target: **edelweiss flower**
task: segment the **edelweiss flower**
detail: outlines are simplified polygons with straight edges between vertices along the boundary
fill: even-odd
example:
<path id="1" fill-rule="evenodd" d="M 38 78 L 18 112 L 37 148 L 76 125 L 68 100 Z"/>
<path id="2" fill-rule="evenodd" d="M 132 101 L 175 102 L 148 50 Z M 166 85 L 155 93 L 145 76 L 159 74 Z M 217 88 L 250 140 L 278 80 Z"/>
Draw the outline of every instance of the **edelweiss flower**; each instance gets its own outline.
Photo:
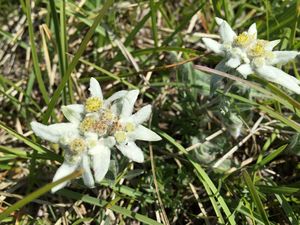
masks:
<path id="1" fill-rule="evenodd" d="M 281 64 L 281 65 L 285 64 L 296 57 L 300 53 L 296 51 L 271 51 L 280 41 L 279 40 L 271 41 L 259 40 L 248 50 L 248 54 L 251 61 L 248 63 L 240 65 L 237 69 L 238 72 L 242 74 L 245 79 L 249 74 L 256 73 L 260 76 L 270 81 L 281 85 L 293 91 L 298 94 L 300 94 L 300 81 L 296 78 L 273 66 L 273 65 L 277 64 Z"/>
<path id="2" fill-rule="evenodd" d="M 135 140 L 152 141 L 158 141 L 162 138 L 149 129 L 141 125 L 141 124 L 149 119 L 152 110 L 150 104 L 143 107 L 137 112 L 133 115 L 134 104 L 140 91 L 134 90 L 133 91 L 129 91 L 127 95 L 123 98 L 121 102 L 122 106 L 120 114 L 120 118 L 117 125 L 116 123 L 114 136 L 116 140 L 116 144 L 117 148 L 121 151 L 123 155 L 136 162 L 140 163 L 144 162 L 144 156 L 142 150 L 135 144 Z"/>
<path id="3" fill-rule="evenodd" d="M 209 38 L 204 38 L 202 39 L 205 45 L 211 50 L 217 54 L 225 56 L 226 65 L 231 68 L 235 68 L 239 66 L 242 62 L 247 63 L 250 61 L 247 55 L 247 49 L 256 41 L 257 35 L 257 31 L 255 23 L 250 26 L 247 32 L 244 32 L 238 35 L 234 32 L 229 24 L 224 20 L 216 17 L 216 22 L 219 26 L 219 32 L 221 39 L 221 43 Z"/>
<path id="4" fill-rule="evenodd" d="M 299 54 L 299 52 L 293 51 L 271 51 L 280 41 L 278 40 L 271 41 L 261 40 L 257 40 L 257 31 L 255 23 L 251 25 L 247 32 L 243 32 L 237 36 L 228 23 L 220 18 L 216 18 L 216 21 L 219 26 L 219 31 L 221 38 L 222 44 L 208 38 L 203 38 L 205 45 L 214 52 L 225 56 L 226 64 L 229 67 L 234 68 L 246 78 L 249 74 L 256 73 L 260 76 L 268 80 L 279 84 L 299 94 L 300 94 L 300 81 L 294 77 L 275 67 L 272 65 L 279 64 L 284 64 L 293 59 Z"/>
<path id="5" fill-rule="evenodd" d="M 105 101 L 103 98 L 101 88 L 96 79 L 92 78 L 90 80 L 90 89 L 91 95 L 86 101 L 85 105 L 77 104 L 68 105 L 62 107 L 62 111 L 65 117 L 68 119 L 69 123 L 60 123 L 47 126 L 34 121 L 31 124 L 32 129 L 36 135 L 43 139 L 47 140 L 51 142 L 60 144 L 65 150 L 64 162 L 57 171 L 53 179 L 55 181 L 73 172 L 79 168 L 83 168 L 83 180 L 85 185 L 89 187 L 94 187 L 94 179 L 91 170 L 90 165 L 92 165 L 94 171 L 95 179 L 97 182 L 101 181 L 107 172 L 110 160 L 110 153 L 106 153 L 115 143 L 114 138 L 107 135 L 109 127 L 114 121 L 114 118 L 110 117 L 109 106 L 112 102 L 124 96 L 128 91 L 118 91 Z M 65 182 L 51 189 L 54 193 L 68 184 L 68 182 Z M 90 158 L 92 155 L 92 161 Z"/>
<path id="6" fill-rule="evenodd" d="M 131 115 L 133 111 L 135 102 L 139 93 L 138 91 L 121 91 L 117 92 L 104 101 L 100 85 L 95 78 L 90 78 L 90 89 L 91 96 L 86 100 L 85 104 L 73 104 L 62 107 L 62 112 L 69 122 L 67 123 L 59 123 L 51 125 L 44 125 L 35 121 L 30 124 L 35 134 L 41 138 L 60 145 L 65 149 L 64 161 L 57 171 L 53 179 L 55 181 L 70 174 L 79 168 L 83 168 L 83 180 L 85 185 L 89 187 L 94 187 L 95 181 L 99 182 L 103 179 L 109 168 L 111 152 L 111 148 L 116 145 L 124 155 L 136 162 L 144 162 L 144 157 L 140 148 L 135 144 L 134 140 L 157 141 L 161 139 L 156 133 L 141 125 L 144 122 L 149 119 L 151 112 L 151 105 L 146 106 L 136 113 Z M 67 181 L 51 189 L 54 193 L 68 184 Z M 94 177 L 92 173 L 91 167 L 93 168 Z"/>

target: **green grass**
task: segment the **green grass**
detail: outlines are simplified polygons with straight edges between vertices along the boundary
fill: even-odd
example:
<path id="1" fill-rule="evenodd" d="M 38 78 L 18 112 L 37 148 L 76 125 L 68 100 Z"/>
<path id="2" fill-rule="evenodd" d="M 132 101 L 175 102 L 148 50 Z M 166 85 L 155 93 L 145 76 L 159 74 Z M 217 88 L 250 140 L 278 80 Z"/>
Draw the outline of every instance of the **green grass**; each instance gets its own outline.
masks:
<path id="1" fill-rule="evenodd" d="M 204 49 L 201 37 L 218 33 L 214 16 L 225 18 L 238 32 L 246 31 L 252 23 L 257 22 L 259 39 L 282 40 L 276 50 L 300 50 L 299 23 L 300 1 L 215 1 L 191 0 L 167 1 L 161 0 L 137 1 L 89 0 L 85 1 L 63 0 L 22 1 L 1 1 L 0 6 L 0 168 L 1 224 L 53 224 L 57 223 L 72 224 L 132 224 L 134 220 L 141 224 L 239 224 L 297 224 L 300 219 L 299 197 L 300 155 L 300 97 L 255 75 L 246 80 L 241 78 L 233 71 L 222 72 L 214 69 L 222 58 Z M 31 131 L 30 124 L 33 120 L 49 124 L 64 121 L 60 106 L 75 103 L 82 103 L 88 95 L 88 85 L 90 77 L 95 77 L 101 84 L 105 97 L 119 90 L 139 89 L 141 93 L 135 106 L 136 110 L 146 104 L 153 104 L 153 115 L 148 125 L 164 139 L 158 143 L 138 143 L 143 149 L 146 159 L 144 164 L 131 163 L 114 148 L 109 172 L 104 180 L 91 190 L 84 186 L 81 179 L 74 179 L 78 173 L 64 179 L 73 179 L 70 186 L 54 194 L 48 192 L 53 187 L 52 178 L 63 160 L 63 150 L 56 145 L 37 138 Z M 299 58 L 280 68 L 299 79 Z M 242 122 L 241 134 L 235 139 L 231 134 L 237 126 L 229 116 L 233 114 Z M 224 84 L 216 86 L 214 95 L 210 94 L 210 77 L 222 79 Z M 229 151 L 235 152 L 226 159 L 222 158 Z M 220 158 L 223 162 L 219 167 L 213 167 Z"/>

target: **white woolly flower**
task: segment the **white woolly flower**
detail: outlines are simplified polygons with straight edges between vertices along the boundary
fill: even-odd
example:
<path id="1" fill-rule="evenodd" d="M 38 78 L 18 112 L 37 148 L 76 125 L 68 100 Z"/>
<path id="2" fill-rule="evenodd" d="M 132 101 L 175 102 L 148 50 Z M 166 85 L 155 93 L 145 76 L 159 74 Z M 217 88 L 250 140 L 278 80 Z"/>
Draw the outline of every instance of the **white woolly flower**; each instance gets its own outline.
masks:
<path id="1" fill-rule="evenodd" d="M 59 123 L 50 125 L 46 125 L 33 121 L 31 124 L 32 129 L 37 136 L 48 141 L 61 145 L 65 149 L 64 161 L 57 171 L 53 179 L 55 181 L 70 174 L 79 168 L 83 169 L 83 180 L 85 185 L 89 187 L 93 187 L 95 182 L 92 174 L 91 165 L 94 171 L 95 180 L 99 182 L 103 179 L 108 170 L 110 159 L 110 149 L 115 143 L 114 137 L 108 135 L 116 119 L 109 109 L 112 102 L 124 96 L 128 91 L 121 91 L 117 92 L 104 101 L 100 85 L 95 78 L 91 78 L 90 81 L 90 88 L 89 88 L 91 95 L 86 101 L 84 105 L 80 104 L 75 104 L 64 106 L 62 108 L 62 112 L 69 122 L 67 123 Z M 53 193 L 69 184 L 65 182 L 51 189 Z"/>
<path id="2" fill-rule="evenodd" d="M 250 26 L 247 32 L 246 31 L 238 35 L 234 32 L 229 24 L 224 20 L 216 17 L 216 22 L 219 26 L 219 32 L 221 39 L 221 43 L 209 38 L 204 38 L 202 39 L 205 45 L 211 50 L 217 54 L 224 56 L 226 61 L 225 65 L 231 68 L 236 68 L 242 63 L 249 63 L 250 61 L 247 55 L 247 51 L 250 46 L 256 41 L 257 37 L 257 31 L 255 23 Z"/>
<path id="3" fill-rule="evenodd" d="M 236 70 L 246 78 L 249 74 L 255 73 L 269 81 L 279 84 L 293 91 L 298 94 L 300 94 L 300 81 L 296 78 L 273 66 L 273 65 L 277 64 L 281 64 L 281 65 L 285 64 L 296 57 L 300 53 L 296 51 L 272 51 L 275 46 L 280 42 L 279 40 L 271 41 L 262 40 L 258 40 L 248 51 L 249 58 L 251 59 L 250 63 L 246 63 L 239 66 Z"/>
<path id="4" fill-rule="evenodd" d="M 89 91 L 91 95 L 84 104 L 73 104 L 62 107 L 62 112 L 69 122 L 46 125 L 36 122 L 31 122 L 31 127 L 35 134 L 41 138 L 54 143 L 58 143 L 65 150 L 64 161 L 57 171 L 53 179 L 55 181 L 70 174 L 80 167 L 83 171 L 83 180 L 85 185 L 92 188 L 96 182 L 100 182 L 105 176 L 109 168 L 111 153 L 111 147 L 116 146 L 126 156 L 130 159 L 137 162 L 144 162 L 143 151 L 135 144 L 134 140 L 157 141 L 162 139 L 159 136 L 149 129 L 141 125 L 144 122 L 149 119 L 151 112 L 151 105 L 146 106 L 136 113 L 132 115 L 134 104 L 139 93 L 137 90 L 131 91 L 121 91 L 117 92 L 107 99 L 103 99 L 102 91 L 100 86 L 96 79 L 91 78 Z M 54 193 L 68 184 L 67 181 L 51 189 Z M 93 174 L 91 168 L 93 169 Z"/>
<path id="5" fill-rule="evenodd" d="M 121 103 L 122 107 L 119 113 L 119 121 L 115 129 L 114 135 L 116 142 L 117 148 L 121 151 L 123 155 L 136 162 L 140 163 L 144 162 L 144 156 L 142 150 L 135 144 L 135 140 L 152 141 L 158 141 L 162 138 L 154 132 L 147 128 L 142 125 L 141 124 L 149 119 L 152 111 L 151 106 L 147 105 L 143 107 L 137 112 L 133 114 L 134 105 L 138 95 L 140 91 L 136 90 L 132 90 L 134 91 L 129 91 L 127 95 L 122 99 Z"/>

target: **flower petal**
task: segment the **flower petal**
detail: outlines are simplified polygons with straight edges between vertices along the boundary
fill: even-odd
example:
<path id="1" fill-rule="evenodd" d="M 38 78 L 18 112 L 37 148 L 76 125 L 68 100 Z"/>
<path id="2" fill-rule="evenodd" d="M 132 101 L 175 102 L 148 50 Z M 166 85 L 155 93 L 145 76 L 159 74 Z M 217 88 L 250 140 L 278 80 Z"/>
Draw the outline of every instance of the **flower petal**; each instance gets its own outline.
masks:
<path id="1" fill-rule="evenodd" d="M 237 70 L 246 80 L 247 78 L 247 76 L 253 73 L 254 73 L 250 65 L 251 64 L 244 64 L 240 65 L 237 69 Z"/>
<path id="2" fill-rule="evenodd" d="M 224 53 L 222 49 L 222 44 L 221 44 L 214 40 L 210 38 L 202 38 L 203 41 L 207 48 L 209 48 L 209 49 L 217 54 L 223 55 Z"/>
<path id="3" fill-rule="evenodd" d="M 132 90 L 127 93 L 122 100 L 122 109 L 120 117 L 123 118 L 127 118 L 127 117 L 131 116 L 132 113 L 134 108 L 134 105 L 139 93 L 139 90 Z"/>
<path id="4" fill-rule="evenodd" d="M 110 158 L 111 152 L 109 148 L 103 145 L 96 145 L 98 146 L 94 147 L 92 151 L 94 153 L 91 155 L 92 159 L 92 165 L 94 172 L 95 180 L 96 182 L 100 182 L 105 176 L 109 168 L 110 162 Z"/>
<path id="5" fill-rule="evenodd" d="M 300 54 L 299 52 L 295 51 L 274 51 L 272 52 L 275 56 L 275 57 L 269 61 L 270 66 L 271 65 L 278 64 L 282 64 L 282 65 L 287 63 L 292 60 L 298 55 Z"/>
<path id="6" fill-rule="evenodd" d="M 117 116 L 121 116 L 120 115 L 122 111 L 123 103 L 122 99 L 117 99 L 110 107 L 110 108 L 111 112 Z M 108 107 L 109 109 L 109 106 L 107 106 Z"/>
<path id="7" fill-rule="evenodd" d="M 82 119 L 82 115 L 84 111 L 84 106 L 81 104 L 74 104 L 70 105 L 62 106 L 62 108 L 61 108 L 64 115 L 68 120 L 69 121 L 73 123 L 80 123 Z"/>
<path id="8" fill-rule="evenodd" d="M 129 158 L 129 159 L 134 161 L 140 163 L 144 162 L 144 156 L 142 150 L 133 142 L 129 142 L 127 143 L 123 143 L 117 146 L 120 151 L 121 151 L 123 155 Z"/>
<path id="9" fill-rule="evenodd" d="M 240 59 L 237 57 L 234 57 L 230 58 L 226 63 L 225 62 L 226 66 L 233 68 L 234 68 L 238 67 L 241 63 Z"/>
<path id="10" fill-rule="evenodd" d="M 103 96 L 101 88 L 99 83 L 96 79 L 92 77 L 90 80 L 90 85 L 89 90 L 91 94 L 92 97 L 99 97 L 102 101 L 103 97 Z"/>
<path id="11" fill-rule="evenodd" d="M 129 138 L 133 140 L 153 141 L 160 141 L 162 138 L 154 132 L 151 130 L 141 125 L 138 125 L 134 131 L 128 134 Z"/>
<path id="12" fill-rule="evenodd" d="M 256 23 L 254 23 L 249 27 L 248 32 L 249 35 L 254 35 L 255 41 L 257 38 L 257 32 Z"/>
<path id="13" fill-rule="evenodd" d="M 32 129 L 37 136 L 43 139 L 47 140 L 51 142 L 58 143 L 59 139 L 67 134 L 71 132 L 75 132 L 77 131 L 77 127 L 75 124 L 71 123 L 59 123 L 50 125 L 46 125 L 33 121 L 31 124 Z"/>
<path id="14" fill-rule="evenodd" d="M 114 101 L 123 97 L 128 93 L 128 91 L 122 90 L 123 91 L 119 91 L 110 96 L 109 98 L 105 100 L 105 105 L 108 106 Z"/>
<path id="15" fill-rule="evenodd" d="M 280 43 L 280 40 L 272 40 L 274 41 L 267 42 L 266 46 L 265 44 L 265 49 L 268 51 L 272 51 L 274 47 Z"/>
<path id="16" fill-rule="evenodd" d="M 231 27 L 226 21 L 216 17 L 216 21 L 219 26 L 219 33 L 224 44 L 225 43 L 231 43 L 233 42 L 235 37 L 236 37 L 236 33 L 233 31 Z"/>
<path id="17" fill-rule="evenodd" d="M 224 20 L 218 17 L 215 17 L 215 19 L 216 23 L 220 26 L 224 21 Z"/>
<path id="18" fill-rule="evenodd" d="M 74 172 L 78 167 L 79 161 L 78 161 L 73 164 L 69 163 L 65 161 L 64 161 L 62 165 L 59 167 L 54 176 L 53 181 L 54 182 Z M 66 181 L 52 188 L 51 191 L 53 193 L 61 189 L 67 185 L 70 181 Z"/>
<path id="19" fill-rule="evenodd" d="M 300 85 L 300 80 L 294 77 L 275 67 L 271 66 L 261 66 L 263 67 L 256 68 L 255 71 L 257 74 L 270 81 L 276 83 L 293 91 L 298 94 L 300 94 L 300 88 L 299 83 Z"/>
<path id="20" fill-rule="evenodd" d="M 152 106 L 151 105 L 147 105 L 143 107 L 137 112 L 131 116 L 131 120 L 136 124 L 141 124 L 149 119 L 151 115 L 152 110 Z"/>
<path id="21" fill-rule="evenodd" d="M 83 170 L 83 175 L 82 175 L 84 183 L 87 187 L 94 187 L 95 183 L 94 184 L 94 179 L 91 171 L 90 164 L 90 160 L 88 155 L 87 154 L 83 154 L 81 164 L 81 166 Z"/>
<path id="22" fill-rule="evenodd" d="M 107 147 L 109 148 L 113 147 L 116 143 L 115 138 L 111 136 L 108 137 L 103 139 L 102 143 Z"/>

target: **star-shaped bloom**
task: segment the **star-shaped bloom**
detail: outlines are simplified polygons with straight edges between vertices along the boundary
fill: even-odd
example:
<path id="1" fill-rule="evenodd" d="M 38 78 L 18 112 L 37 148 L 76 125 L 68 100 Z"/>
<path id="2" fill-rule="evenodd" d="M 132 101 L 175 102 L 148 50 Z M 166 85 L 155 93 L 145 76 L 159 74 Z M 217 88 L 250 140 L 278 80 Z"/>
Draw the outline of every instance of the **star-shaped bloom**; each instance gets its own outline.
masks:
<path id="1" fill-rule="evenodd" d="M 63 164 L 58 169 L 53 179 L 55 181 L 70 174 L 79 168 L 83 169 L 83 180 L 85 185 L 89 187 L 94 187 L 95 181 L 99 182 L 103 179 L 109 168 L 111 152 L 111 147 L 116 146 L 126 156 L 130 159 L 137 162 L 144 162 L 143 151 L 135 144 L 134 140 L 157 141 L 162 139 L 159 136 L 149 129 L 141 125 L 144 122 L 149 119 L 151 112 L 151 106 L 147 105 L 136 113 L 132 115 L 134 104 L 139 93 L 138 91 L 121 91 L 117 92 L 107 99 L 103 99 L 102 91 L 100 86 L 96 79 L 90 78 L 90 97 L 86 100 L 85 104 L 73 104 L 62 107 L 62 112 L 69 122 L 49 125 L 44 125 L 35 121 L 30 124 L 35 134 L 41 138 L 54 143 L 58 143 L 65 151 Z M 53 193 L 58 190 L 69 184 L 65 182 L 51 189 Z"/>
<path id="2" fill-rule="evenodd" d="M 55 181 L 70 174 L 79 168 L 83 168 L 83 180 L 85 185 L 89 187 L 93 187 L 95 182 L 92 174 L 91 167 L 93 167 L 95 179 L 98 182 L 102 180 L 108 169 L 110 158 L 110 149 L 115 143 L 114 137 L 108 135 L 110 127 L 116 121 L 109 109 L 111 103 L 125 95 L 128 91 L 121 91 L 117 92 L 107 99 L 103 99 L 102 91 L 100 86 L 96 79 L 92 78 L 90 80 L 90 89 L 91 96 L 86 100 L 85 104 L 75 104 L 64 106 L 62 108 L 62 112 L 69 122 L 67 123 L 59 123 L 50 125 L 46 125 L 33 121 L 31 124 L 32 129 L 37 136 L 50 142 L 57 143 L 65 149 L 64 161 L 57 171 L 53 179 Z M 65 182 L 51 189 L 53 193 L 69 184 Z"/>
<path id="3" fill-rule="evenodd" d="M 119 120 L 115 128 L 114 136 L 116 140 L 116 144 L 117 148 L 121 151 L 123 155 L 136 162 L 140 163 L 144 162 L 144 156 L 142 150 L 135 144 L 135 140 L 152 141 L 158 141 L 162 139 L 156 133 L 145 127 L 142 124 L 149 119 L 152 111 L 151 106 L 147 105 L 143 107 L 137 112 L 133 115 L 134 105 L 136 100 L 139 93 L 138 90 L 129 91 L 129 92 L 122 99 L 121 104 L 122 106 L 119 117 Z"/>
<path id="4" fill-rule="evenodd" d="M 225 65 L 231 68 L 236 68 L 242 63 L 249 63 L 249 59 L 247 55 L 247 51 L 250 46 L 256 41 L 257 37 L 257 31 L 255 23 L 250 26 L 248 30 L 238 35 L 234 32 L 230 25 L 224 20 L 216 17 L 216 22 L 219 26 L 219 32 L 221 39 L 221 43 L 209 38 L 204 38 L 202 39 L 205 45 L 211 50 L 217 54 L 224 56 L 226 61 Z"/>
<path id="5" fill-rule="evenodd" d="M 298 94 L 300 94 L 300 81 L 296 78 L 273 66 L 273 65 L 278 64 L 283 65 L 292 60 L 300 53 L 296 51 L 272 51 L 275 46 L 280 42 L 279 40 L 271 41 L 261 40 L 257 40 L 257 42 L 248 50 L 248 54 L 251 61 L 247 63 L 240 65 L 237 69 L 238 72 L 242 74 L 245 79 L 248 75 L 255 73 L 269 81 L 279 84 L 293 91 Z"/>

